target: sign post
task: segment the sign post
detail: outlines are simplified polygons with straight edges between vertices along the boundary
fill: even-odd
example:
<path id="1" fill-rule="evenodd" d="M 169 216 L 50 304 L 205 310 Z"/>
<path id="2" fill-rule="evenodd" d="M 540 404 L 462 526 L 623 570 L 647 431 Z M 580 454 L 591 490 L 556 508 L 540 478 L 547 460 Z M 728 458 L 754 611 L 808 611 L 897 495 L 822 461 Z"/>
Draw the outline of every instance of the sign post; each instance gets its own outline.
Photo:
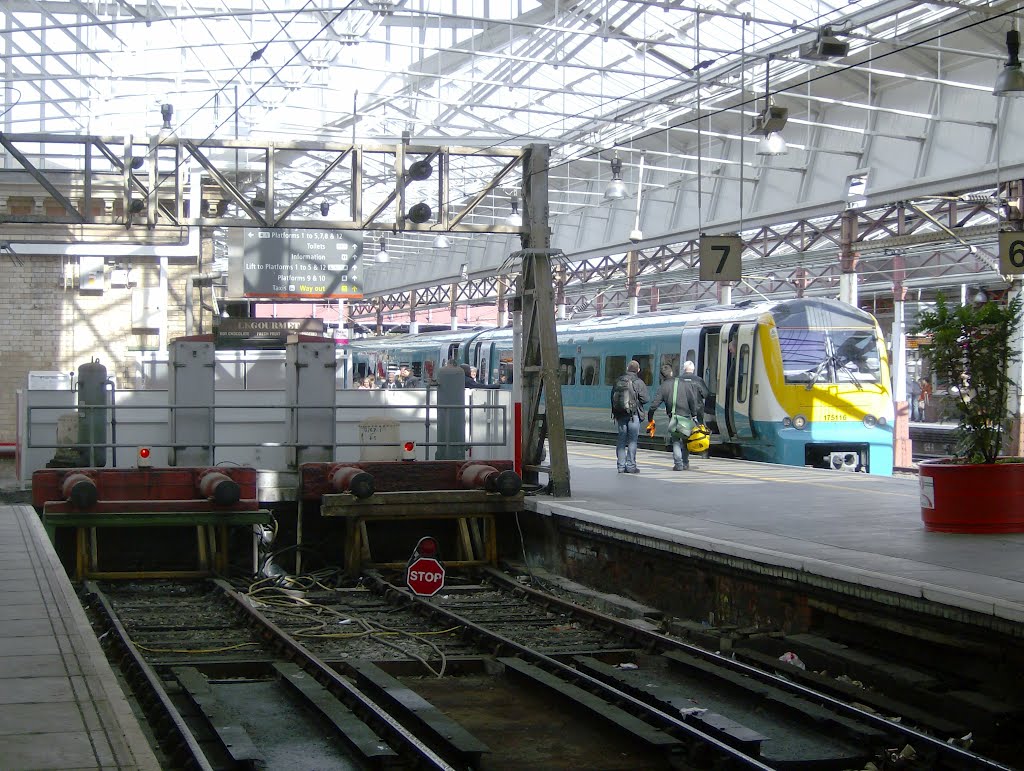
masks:
<path id="1" fill-rule="evenodd" d="M 362 231 L 342 231 L 308 228 L 263 228 L 247 227 L 241 229 L 233 244 L 234 259 L 240 262 L 241 270 L 235 271 L 242 279 L 241 293 L 244 297 L 335 299 L 362 298 L 362 284 L 359 276 L 363 241 Z"/>
<path id="2" fill-rule="evenodd" d="M 1004 275 L 1017 275 L 1024 274 L 1024 232 L 1018 231 L 1004 231 L 999 233 L 999 242 L 1000 272 Z"/>
<path id="3" fill-rule="evenodd" d="M 742 277 L 741 257 L 743 249 L 743 242 L 741 237 L 737 235 L 708 236 L 702 235 L 699 242 L 699 281 L 740 281 Z"/>
<path id="4" fill-rule="evenodd" d="M 418 557 L 409 564 L 406 574 L 406 581 L 413 594 L 420 596 L 432 596 L 438 593 L 444 586 L 445 572 L 444 568 L 438 560 L 431 557 Z"/>

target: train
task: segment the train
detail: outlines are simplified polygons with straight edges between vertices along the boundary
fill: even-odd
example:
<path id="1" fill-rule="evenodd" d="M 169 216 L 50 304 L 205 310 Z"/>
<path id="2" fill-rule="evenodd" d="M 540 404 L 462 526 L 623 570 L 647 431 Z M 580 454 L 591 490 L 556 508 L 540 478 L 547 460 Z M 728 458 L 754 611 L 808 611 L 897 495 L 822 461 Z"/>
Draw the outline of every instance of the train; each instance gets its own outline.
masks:
<path id="1" fill-rule="evenodd" d="M 610 389 L 632 359 L 641 363 L 641 377 L 654 394 L 664 363 L 678 374 L 684 361 L 692 361 L 708 387 L 704 421 L 710 430 L 713 452 L 768 463 L 892 475 L 894 409 L 886 344 L 874 316 L 841 301 L 818 298 L 794 298 L 777 301 L 745 301 L 730 305 L 711 305 L 687 311 L 590 318 L 557 323 L 558 363 L 567 436 L 574 439 L 614 440 L 616 426 L 610 415 Z M 514 379 L 512 329 L 474 329 L 356 339 L 349 343 L 353 377 L 378 374 L 406 363 L 419 378 L 429 381 L 438 367 L 449 361 L 477 367 L 479 382 L 506 388 Z"/>

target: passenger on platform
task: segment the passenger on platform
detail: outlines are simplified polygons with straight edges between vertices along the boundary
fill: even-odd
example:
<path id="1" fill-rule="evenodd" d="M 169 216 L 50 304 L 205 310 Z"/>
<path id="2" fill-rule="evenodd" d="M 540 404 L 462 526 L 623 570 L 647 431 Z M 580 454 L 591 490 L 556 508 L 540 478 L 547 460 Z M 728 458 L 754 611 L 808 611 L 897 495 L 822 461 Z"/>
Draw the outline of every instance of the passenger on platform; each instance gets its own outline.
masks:
<path id="1" fill-rule="evenodd" d="M 489 385 L 477 381 L 475 375 L 478 369 L 467 364 L 460 365 L 464 372 L 465 376 L 465 388 L 490 389 L 494 389 L 498 388 L 498 384 Z"/>
<path id="2" fill-rule="evenodd" d="M 373 376 L 367 376 L 362 378 L 357 386 L 358 389 L 362 390 L 366 390 L 375 389 L 375 384 Z"/>
<path id="3" fill-rule="evenodd" d="M 910 420 L 913 422 L 918 422 L 923 420 L 922 415 L 923 411 L 922 404 L 922 400 L 921 377 L 911 381 L 909 393 L 910 407 Z"/>
<path id="4" fill-rule="evenodd" d="M 920 390 L 920 394 L 918 398 L 918 411 L 919 415 L 918 420 L 922 422 L 926 421 L 926 410 L 930 402 L 932 391 L 932 387 L 928 380 L 922 377 L 917 380 Z"/>
<path id="5" fill-rule="evenodd" d="M 388 372 L 385 382 L 382 384 L 382 388 L 389 390 L 397 389 L 401 387 L 401 386 L 397 380 L 396 373 L 394 370 Z"/>
<path id="6" fill-rule="evenodd" d="M 408 365 L 403 365 L 399 371 L 400 382 L 402 388 L 419 388 L 423 387 L 422 380 L 413 374 L 412 373 Z"/>
<path id="7" fill-rule="evenodd" d="M 666 364 L 661 367 L 662 382 L 654 399 L 648 407 L 647 420 L 652 423 L 658 407 L 664 403 L 668 417 L 678 414 L 693 418 L 698 425 L 703 424 L 704 413 L 703 408 L 706 389 L 702 379 L 694 374 L 695 367 L 693 362 L 687 360 L 683 366 L 683 375 L 678 378 L 673 377 L 672 368 Z M 673 437 L 670 433 L 666 433 L 667 443 L 671 448 L 673 459 L 673 471 L 689 470 L 688 437 Z"/>
<path id="8" fill-rule="evenodd" d="M 636 461 L 637 442 L 640 428 L 640 418 L 649 399 L 647 385 L 637 376 L 641 369 L 638 361 L 632 359 L 627 366 L 627 371 L 617 379 L 611 390 L 611 412 L 617 426 L 616 460 L 618 473 L 639 473 Z"/>

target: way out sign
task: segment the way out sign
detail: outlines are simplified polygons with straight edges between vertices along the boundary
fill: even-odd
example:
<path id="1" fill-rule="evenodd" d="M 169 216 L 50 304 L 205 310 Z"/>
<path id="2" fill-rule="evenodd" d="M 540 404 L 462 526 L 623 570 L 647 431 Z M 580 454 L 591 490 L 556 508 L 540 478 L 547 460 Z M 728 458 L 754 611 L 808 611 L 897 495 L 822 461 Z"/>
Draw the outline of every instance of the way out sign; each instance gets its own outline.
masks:
<path id="1" fill-rule="evenodd" d="M 445 569 L 437 559 L 426 557 L 419 557 L 411 562 L 407 569 L 406 580 L 407 584 L 414 594 L 420 596 L 433 596 L 444 587 Z"/>
<path id="2" fill-rule="evenodd" d="M 737 235 L 727 235 L 713 236 L 701 235 L 699 243 L 699 281 L 740 281 L 742 276 L 741 257 L 743 249 L 743 242 L 741 237 Z"/>

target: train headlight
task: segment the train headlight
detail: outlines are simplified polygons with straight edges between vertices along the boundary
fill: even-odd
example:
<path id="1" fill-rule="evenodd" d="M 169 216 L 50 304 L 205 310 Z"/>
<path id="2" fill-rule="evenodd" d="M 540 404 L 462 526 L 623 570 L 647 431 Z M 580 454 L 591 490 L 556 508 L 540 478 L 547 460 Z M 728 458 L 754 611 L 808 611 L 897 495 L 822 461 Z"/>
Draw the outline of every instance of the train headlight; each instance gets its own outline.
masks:
<path id="1" fill-rule="evenodd" d="M 806 426 L 808 421 L 804 415 L 798 415 L 793 418 L 793 427 L 799 430 L 803 430 Z"/>
<path id="2" fill-rule="evenodd" d="M 784 428 L 788 428 L 792 426 L 793 422 L 791 418 L 787 416 L 783 418 L 782 423 L 782 424 Z"/>
<path id="3" fill-rule="evenodd" d="M 879 422 L 875 416 L 869 414 L 864 416 L 863 421 L 864 426 L 868 428 L 872 428 L 876 426 Z"/>
<path id="4" fill-rule="evenodd" d="M 887 419 L 883 416 L 882 416 L 877 419 L 877 422 L 879 426 L 883 426 L 887 425 Z"/>

